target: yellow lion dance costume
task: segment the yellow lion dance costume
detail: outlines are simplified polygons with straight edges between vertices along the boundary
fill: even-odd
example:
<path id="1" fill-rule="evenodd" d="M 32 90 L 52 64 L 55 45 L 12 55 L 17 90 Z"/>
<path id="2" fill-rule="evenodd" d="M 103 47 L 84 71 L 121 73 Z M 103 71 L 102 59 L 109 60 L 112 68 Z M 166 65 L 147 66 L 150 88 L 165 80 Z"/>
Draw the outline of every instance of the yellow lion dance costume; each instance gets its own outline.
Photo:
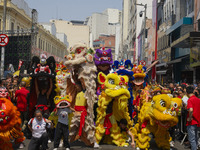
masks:
<path id="1" fill-rule="evenodd" d="M 128 77 L 126 76 L 120 76 L 116 74 L 108 74 L 107 76 L 101 72 L 98 75 L 98 80 L 101 85 L 105 88 L 105 91 L 102 91 L 101 95 L 99 97 L 97 112 L 96 131 L 95 135 L 97 143 L 99 144 L 105 134 L 104 142 L 110 144 L 114 143 L 115 144 L 122 147 L 124 146 L 128 146 L 128 143 L 125 142 L 125 139 L 120 131 L 120 129 L 117 123 L 118 122 L 122 119 L 126 119 L 128 123 L 128 128 L 130 128 L 133 124 L 129 116 L 127 104 L 128 104 L 128 99 L 130 98 L 130 94 L 128 90 L 127 89 Z"/>
<path id="2" fill-rule="evenodd" d="M 172 98 L 166 94 L 162 94 L 160 95 L 154 96 L 151 102 L 146 102 L 142 107 L 138 116 L 138 122 L 134 127 L 131 132 L 135 135 L 134 136 L 136 143 L 136 147 L 138 147 L 141 149 L 145 149 L 147 150 L 150 146 L 149 142 L 151 139 L 148 135 L 150 134 L 148 133 L 153 133 L 155 137 L 155 141 L 158 147 L 165 150 L 169 150 L 170 148 L 170 143 L 169 145 L 170 138 L 169 134 L 168 129 L 178 123 L 178 113 L 180 106 L 181 108 L 182 103 L 181 99 L 177 98 Z"/>
<path id="3" fill-rule="evenodd" d="M 21 124 L 20 113 L 21 112 L 17 111 L 17 107 L 14 106 L 10 100 L 4 98 L 0 98 L 0 149 L 3 150 L 13 150 L 11 141 L 15 141 L 15 143 L 20 143 L 24 141 L 25 140 L 23 132 L 21 130 L 20 126 Z"/>

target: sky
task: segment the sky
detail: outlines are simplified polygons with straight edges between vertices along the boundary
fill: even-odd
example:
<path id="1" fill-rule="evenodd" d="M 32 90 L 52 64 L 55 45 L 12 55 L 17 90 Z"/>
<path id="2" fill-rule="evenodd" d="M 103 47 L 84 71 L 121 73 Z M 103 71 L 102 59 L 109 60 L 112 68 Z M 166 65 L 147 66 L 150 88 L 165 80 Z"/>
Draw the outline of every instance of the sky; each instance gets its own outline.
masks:
<path id="1" fill-rule="evenodd" d="M 113 8 L 117 9 L 122 10 L 122 0 L 25 0 L 28 4 L 30 8 L 35 9 L 38 11 L 38 21 L 41 22 L 49 22 L 50 19 L 61 19 L 69 21 L 72 20 L 80 20 L 84 21 L 87 17 L 92 15 L 92 13 L 97 12 L 101 13 L 102 12 L 106 9 L 109 8 Z"/>

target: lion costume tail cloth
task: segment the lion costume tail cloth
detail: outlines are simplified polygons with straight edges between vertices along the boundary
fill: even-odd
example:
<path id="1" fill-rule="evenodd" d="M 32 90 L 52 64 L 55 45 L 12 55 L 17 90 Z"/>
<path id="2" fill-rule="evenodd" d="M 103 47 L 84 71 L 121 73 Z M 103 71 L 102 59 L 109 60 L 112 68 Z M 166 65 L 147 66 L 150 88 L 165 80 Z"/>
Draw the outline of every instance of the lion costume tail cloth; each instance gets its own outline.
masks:
<path id="1" fill-rule="evenodd" d="M 92 145 L 95 141 L 95 130 L 93 118 L 94 118 L 93 109 L 94 103 L 97 99 L 96 92 L 96 81 L 95 83 L 96 73 L 95 73 L 97 70 L 95 64 L 94 66 L 93 57 L 94 51 L 90 49 L 86 49 L 88 48 L 83 44 L 76 44 L 70 51 L 70 55 L 68 55 L 68 61 L 65 62 L 65 65 L 69 67 L 69 68 L 73 70 L 74 66 L 78 65 L 79 66 L 78 70 L 75 71 L 77 72 L 72 72 L 72 78 L 76 76 L 73 75 L 74 74 L 78 73 L 76 81 L 78 80 L 82 82 L 83 85 L 84 83 L 85 88 L 85 92 L 76 93 L 77 95 L 74 94 L 74 98 L 72 98 L 72 107 L 75 99 L 75 108 L 76 112 L 71 120 L 70 131 L 69 138 L 70 136 L 70 142 L 72 142 L 80 138 L 86 145 Z"/>
<path id="2" fill-rule="evenodd" d="M 21 130 L 20 126 L 21 124 L 20 113 L 21 112 L 17 111 L 17 107 L 13 105 L 11 101 L 7 99 L 3 98 L 0 98 L 0 149 L 3 150 L 12 150 L 12 143 L 10 142 L 14 141 L 16 143 L 20 143 L 24 141 L 25 139 L 23 132 Z"/>

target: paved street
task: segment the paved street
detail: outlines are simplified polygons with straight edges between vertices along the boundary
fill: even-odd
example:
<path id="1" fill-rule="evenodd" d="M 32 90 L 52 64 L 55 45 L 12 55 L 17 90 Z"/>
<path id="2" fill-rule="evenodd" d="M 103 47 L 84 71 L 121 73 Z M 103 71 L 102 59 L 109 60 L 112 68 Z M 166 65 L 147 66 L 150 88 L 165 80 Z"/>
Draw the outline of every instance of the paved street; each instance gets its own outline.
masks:
<path id="1" fill-rule="evenodd" d="M 79 142 L 78 141 L 71 144 L 71 150 L 91 150 L 94 148 L 87 147 L 83 144 L 85 143 Z M 126 148 L 123 148 L 125 147 L 121 148 L 113 145 L 101 145 L 101 149 L 104 150 L 130 150 L 134 149 L 130 147 Z M 171 149 L 174 150 L 184 150 L 184 146 L 180 145 L 180 142 L 176 141 L 175 144 L 175 148 Z M 159 148 L 157 148 L 155 143 L 152 139 L 151 144 L 150 150 L 159 150 Z M 26 145 L 24 149 L 20 149 L 23 150 L 28 150 L 28 145 L 30 141 L 31 140 L 25 140 L 25 145 Z M 49 150 L 53 150 L 53 143 L 49 143 L 51 144 L 48 144 L 49 148 Z M 64 150 L 64 148 L 60 148 L 57 150 L 62 150 L 62 149 Z"/>

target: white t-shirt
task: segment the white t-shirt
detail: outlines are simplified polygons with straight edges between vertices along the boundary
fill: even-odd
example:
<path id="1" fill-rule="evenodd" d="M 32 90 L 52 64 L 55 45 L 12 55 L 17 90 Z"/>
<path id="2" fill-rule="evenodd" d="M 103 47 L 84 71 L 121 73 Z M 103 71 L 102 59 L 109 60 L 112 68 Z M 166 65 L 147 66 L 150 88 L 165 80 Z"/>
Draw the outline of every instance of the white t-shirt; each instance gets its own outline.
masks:
<path id="1" fill-rule="evenodd" d="M 42 135 L 42 134 L 46 132 L 46 127 L 49 128 L 51 127 L 51 124 L 50 123 L 46 123 L 43 117 L 41 121 L 38 121 L 35 117 L 32 122 L 32 128 L 33 132 L 32 130 L 32 136 L 36 138 L 40 138 Z M 28 123 L 28 125 L 31 125 L 31 120 L 33 119 L 30 119 Z"/>
<path id="2" fill-rule="evenodd" d="M 63 124 L 68 125 L 68 114 L 72 112 L 70 109 L 71 108 L 59 108 L 57 113 L 58 115 L 58 122 L 59 122 Z"/>

